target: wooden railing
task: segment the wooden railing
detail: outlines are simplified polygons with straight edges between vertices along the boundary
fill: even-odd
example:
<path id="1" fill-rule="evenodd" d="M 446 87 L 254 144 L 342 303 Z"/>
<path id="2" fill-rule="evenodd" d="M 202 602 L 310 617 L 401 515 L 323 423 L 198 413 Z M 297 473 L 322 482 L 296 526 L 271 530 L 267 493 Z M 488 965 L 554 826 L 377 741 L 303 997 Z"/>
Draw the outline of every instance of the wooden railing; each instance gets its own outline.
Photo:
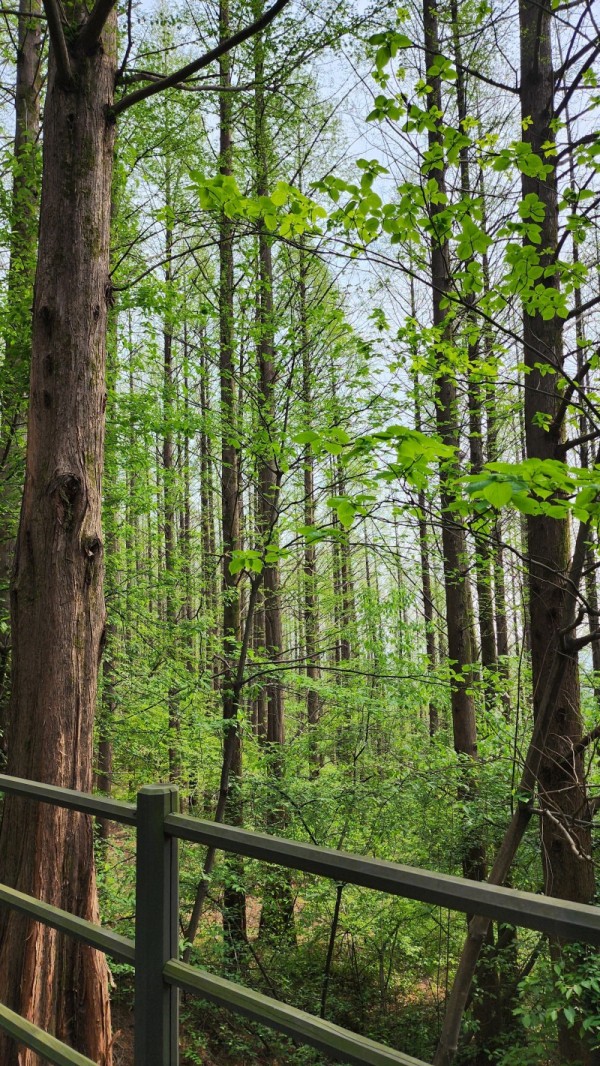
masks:
<path id="1" fill-rule="evenodd" d="M 178 960 L 178 839 L 186 840 L 250 858 L 399 896 L 534 929 L 549 935 L 600 946 L 600 909 L 347 853 L 177 814 L 178 794 L 174 785 L 150 785 L 141 789 L 134 804 L 0 775 L 0 791 L 74 810 L 135 827 L 137 836 L 135 941 L 0 884 L 0 905 L 10 907 L 135 967 L 134 1066 L 178 1066 L 178 992 L 183 989 L 319 1049 L 332 1059 L 357 1066 L 426 1066 L 426 1063 L 235 983 Z M 92 1061 L 0 1004 L 0 1028 L 56 1066 L 96 1066 Z"/>

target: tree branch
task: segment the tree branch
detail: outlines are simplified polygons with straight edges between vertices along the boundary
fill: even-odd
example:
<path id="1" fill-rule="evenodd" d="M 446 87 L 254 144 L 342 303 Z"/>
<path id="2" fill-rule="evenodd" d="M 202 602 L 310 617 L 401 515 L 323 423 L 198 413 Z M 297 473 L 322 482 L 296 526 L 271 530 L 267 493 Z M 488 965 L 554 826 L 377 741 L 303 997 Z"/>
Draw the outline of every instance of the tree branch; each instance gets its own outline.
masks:
<path id="1" fill-rule="evenodd" d="M 19 9 L 5 8 L 0 8 L 0 15 L 5 16 L 14 16 L 20 18 L 24 18 L 23 13 Z M 26 19 L 31 20 L 38 20 L 47 21 L 47 15 L 39 13 L 27 13 Z"/>
<path id="2" fill-rule="evenodd" d="M 90 14 L 81 29 L 77 37 L 77 45 L 86 53 L 92 52 L 99 42 L 102 31 L 112 11 L 116 4 L 116 0 L 97 0 Z"/>
<path id="3" fill-rule="evenodd" d="M 592 54 L 582 66 L 565 92 L 561 102 L 555 109 L 554 118 L 558 118 L 568 105 L 569 101 L 577 90 L 579 86 L 583 76 L 586 71 L 593 63 L 600 53 L 600 43 L 596 43 Z"/>
<path id="4" fill-rule="evenodd" d="M 59 0 L 43 0 L 52 46 L 54 51 L 59 82 L 65 87 L 72 85 L 73 79 L 70 60 L 63 27 L 63 21 L 59 4 Z"/>
<path id="5" fill-rule="evenodd" d="M 559 444 L 557 450 L 559 454 L 564 455 L 567 451 L 586 443 L 596 440 L 600 434 L 600 430 L 594 430 L 575 439 L 565 441 Z"/>
<path id="6" fill-rule="evenodd" d="M 571 638 L 565 637 L 563 643 L 563 648 L 566 653 L 571 654 L 578 651 L 592 643 L 597 642 L 600 638 L 600 630 L 596 630 L 577 638 Z"/>
<path id="7" fill-rule="evenodd" d="M 554 81 L 557 86 L 568 70 L 588 53 L 591 51 L 595 52 L 598 46 L 598 41 L 592 40 L 583 45 L 580 50 L 569 57 L 554 73 Z M 588 62 L 586 66 L 590 65 Z"/>
<path id="8" fill-rule="evenodd" d="M 226 92 L 231 93 L 251 90 L 255 86 L 255 81 L 237 85 L 223 86 L 202 80 L 188 79 L 172 87 L 188 92 Z M 164 76 L 150 71 L 133 71 L 124 78 L 120 79 L 120 84 L 127 86 L 141 82 L 157 83 L 163 80 Z"/>
<path id="9" fill-rule="evenodd" d="M 596 740 L 600 738 L 600 725 L 598 725 L 583 737 L 582 737 L 580 741 L 573 746 L 573 755 L 577 756 L 581 754 Z"/>
<path id="10" fill-rule="evenodd" d="M 578 371 L 575 377 L 571 379 L 564 391 L 560 406 L 549 428 L 548 432 L 550 436 L 557 435 L 561 427 L 569 405 L 577 386 L 581 384 L 588 372 L 591 366 L 591 362 L 587 360 Z"/>
<path id="11" fill-rule="evenodd" d="M 136 103 L 168 88 L 176 86 L 182 81 L 204 68 L 239 44 L 245 41 L 265 29 L 291 0 L 277 0 L 274 4 L 258 19 L 220 43 L 200 58 L 188 64 L 166 77 L 124 97 L 113 106 L 112 111 L 114 118 Z"/>

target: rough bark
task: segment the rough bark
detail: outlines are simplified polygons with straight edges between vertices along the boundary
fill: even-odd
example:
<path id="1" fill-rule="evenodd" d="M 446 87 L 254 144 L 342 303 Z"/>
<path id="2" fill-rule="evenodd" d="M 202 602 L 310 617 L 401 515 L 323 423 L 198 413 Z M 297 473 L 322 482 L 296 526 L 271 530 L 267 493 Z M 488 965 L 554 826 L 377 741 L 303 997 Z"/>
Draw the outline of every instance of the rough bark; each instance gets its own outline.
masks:
<path id="1" fill-rule="evenodd" d="M 257 524 L 261 549 L 264 553 L 263 572 L 263 607 L 265 656 L 273 671 L 281 658 L 283 643 L 279 565 L 277 559 L 267 561 L 269 545 L 276 547 L 279 512 L 280 474 L 276 449 L 278 434 L 276 403 L 277 366 L 275 345 L 274 286 L 272 239 L 267 227 L 260 223 L 257 228 L 258 260 L 257 343 L 260 400 L 258 442 L 258 503 Z M 282 832 L 285 825 L 285 813 L 278 802 L 278 787 L 284 773 L 283 756 L 284 734 L 284 692 L 280 677 L 272 671 L 266 685 L 266 726 L 265 747 L 269 772 L 274 788 L 267 810 L 267 826 L 274 832 Z M 268 196 L 270 181 L 270 146 L 265 89 L 265 37 L 259 33 L 254 38 L 254 154 L 256 195 Z M 261 935 L 289 934 L 293 927 L 293 899 L 289 871 L 276 871 L 265 883 L 260 923 Z M 263 0 L 253 0 L 253 15 L 256 21 L 263 13 Z"/>
<path id="2" fill-rule="evenodd" d="M 42 40 L 41 23 L 35 16 L 41 13 L 41 0 L 20 0 L 19 11 L 15 99 L 14 169 L 12 196 L 10 255 L 7 285 L 7 305 L 10 309 L 10 325 L 4 337 L 5 349 L 0 381 L 0 619 L 6 625 L 0 633 L 0 740 L 4 759 L 6 755 L 5 729 L 9 691 L 10 631 L 8 624 L 10 609 L 9 590 L 24 473 L 26 403 L 31 353 L 31 305 L 35 267 L 39 189 L 38 144 L 40 125 L 40 103 L 41 81 L 40 57 Z"/>
<path id="3" fill-rule="evenodd" d="M 488 880 L 490 884 L 502 885 L 506 881 L 513 861 L 533 814 L 533 797 L 540 774 L 541 763 L 554 722 L 555 711 L 561 700 L 563 683 L 568 676 L 568 667 L 575 656 L 564 651 L 560 640 L 556 635 L 549 670 L 544 680 L 537 706 L 537 713 L 517 792 L 523 798 L 519 803 L 508 826 L 496 855 Z M 457 1050 L 462 1018 L 467 1005 L 478 960 L 487 937 L 491 922 L 488 918 L 474 917 L 469 924 L 468 935 L 463 948 L 448 1001 L 433 1066 L 451 1066 Z M 573 590 L 579 587 L 589 529 L 580 527 L 571 565 L 565 579 L 559 583 L 567 589 Z M 575 618 L 573 597 L 568 597 L 565 602 L 566 613 L 563 617 L 563 628 L 572 626 Z"/>
<path id="4" fill-rule="evenodd" d="M 11 592 L 13 663 L 9 724 L 9 773 L 86 791 L 92 787 L 93 726 L 98 672 L 104 632 L 101 490 L 104 436 L 106 324 L 110 300 L 109 249 L 114 128 L 108 117 L 115 82 L 115 16 L 110 16 L 100 46 L 90 55 L 70 52 L 74 81 L 65 88 L 52 48 L 45 111 L 42 201 L 33 319 L 31 385 L 25 486 Z M 103 1066 L 112 1063 L 106 961 L 101 954 L 5 910 L 0 916 L 0 982 L 7 1005 L 69 1042 Z M 91 826 L 88 818 L 56 808 L 7 798 L 0 833 L 0 874 L 2 881 L 89 919 L 98 920 Z M 7 1066 L 28 1066 L 38 1060 L 32 1053 L 17 1050 L 5 1034 L 0 1034 L 0 1061 Z M 85 15 L 84 5 L 68 4 L 68 15 L 76 22 Z"/>
<path id="5" fill-rule="evenodd" d="M 580 902 L 589 903 L 594 893 L 594 873 L 591 858 L 591 833 L 580 821 L 590 823 L 582 756 L 575 751 L 582 734 L 578 664 L 574 655 L 565 664 L 561 698 L 555 708 L 549 742 L 540 766 L 539 787 L 541 808 L 550 815 L 541 821 L 541 842 L 546 894 Z M 557 633 L 562 626 L 572 591 L 556 578 L 566 572 L 570 551 L 568 522 L 541 516 L 528 516 L 530 614 L 534 714 L 538 713 L 539 696 Z M 561 318 L 546 319 L 525 311 L 523 323 L 524 357 L 529 375 L 525 395 L 525 433 L 528 458 L 562 459 L 561 442 L 565 427 L 554 419 L 561 403 L 555 374 L 543 376 L 544 363 L 560 368 L 563 358 Z M 554 114 L 554 76 L 552 56 L 552 11 L 550 3 L 521 0 L 519 11 L 521 52 L 521 110 L 525 141 L 539 157 L 547 161 L 542 145 L 553 138 L 551 124 Z M 541 228 L 542 265 L 549 265 L 558 249 L 558 215 L 556 174 L 554 169 L 542 180 L 522 174 L 522 195 L 537 194 L 546 209 Z M 559 1046 L 562 1063 L 576 1062 L 585 1057 L 585 1050 L 574 1029 L 559 1025 Z M 558 272 L 546 282 L 549 287 L 559 288 Z M 551 430 L 540 424 L 539 414 L 549 416 Z"/>
<path id="6" fill-rule="evenodd" d="M 534 699 L 534 728 L 518 792 L 532 797 L 537 786 L 541 805 L 553 818 L 542 817 L 542 851 L 546 893 L 580 902 L 589 902 L 593 896 L 594 883 L 589 830 L 589 812 L 578 744 L 581 738 L 577 652 L 569 649 L 563 634 L 574 632 L 578 593 L 590 530 L 580 525 L 570 566 L 567 522 L 540 515 L 528 518 L 529 570 L 529 609 Z M 560 319 L 543 320 L 540 315 L 524 313 L 524 356 L 528 368 L 524 429 L 527 457 L 561 459 L 562 425 L 554 419 L 561 406 L 555 376 L 541 373 L 545 363 L 559 368 L 562 360 L 562 328 Z M 524 0 L 520 4 L 521 71 L 521 105 L 525 140 L 542 159 L 546 159 L 541 145 L 552 138 L 553 88 L 550 5 Z M 489 923 L 486 919 L 473 919 L 456 975 L 435 1060 L 435 1066 L 450 1066 L 457 1048 L 459 1028 L 477 960 Z M 556 177 L 552 170 L 542 181 L 522 175 L 522 196 L 535 192 L 546 206 L 540 244 L 547 265 L 558 245 Z M 500 884 L 505 880 L 532 813 L 532 802 L 519 804 L 494 863 L 489 882 Z M 576 1031 L 559 1026 L 560 1062 L 591 1061 Z M 539 413 L 545 414 L 553 433 L 539 424 Z M 546 283 L 559 286 L 557 274 Z"/>

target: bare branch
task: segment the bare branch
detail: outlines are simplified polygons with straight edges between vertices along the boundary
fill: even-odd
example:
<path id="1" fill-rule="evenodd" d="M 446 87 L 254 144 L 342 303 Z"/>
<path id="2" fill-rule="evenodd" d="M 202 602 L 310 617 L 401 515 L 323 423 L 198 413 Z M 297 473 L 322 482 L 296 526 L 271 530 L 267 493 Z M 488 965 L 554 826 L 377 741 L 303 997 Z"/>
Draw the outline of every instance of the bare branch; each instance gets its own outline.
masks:
<path id="1" fill-rule="evenodd" d="M 72 85 L 73 78 L 70 59 L 64 33 L 62 16 L 58 0 L 43 0 L 48 24 L 50 37 L 55 56 L 59 81 L 64 87 Z"/>
<path id="2" fill-rule="evenodd" d="M 585 647 L 600 640 L 600 630 L 596 630 L 577 638 L 572 638 L 566 637 L 563 642 L 564 651 L 570 654 L 580 650 Z"/>
<path id="3" fill-rule="evenodd" d="M 568 828 L 560 822 L 560 821 L 548 808 L 544 808 L 541 814 L 547 819 L 559 830 L 566 840 L 573 854 L 581 861 L 592 862 L 592 857 L 579 849 L 577 843 L 569 832 Z"/>
<path id="4" fill-rule="evenodd" d="M 562 100 L 555 110 L 554 117 L 558 118 L 562 112 L 566 109 L 571 98 L 577 90 L 585 73 L 597 58 L 600 53 L 600 43 L 594 41 L 594 48 L 592 53 L 582 66 L 565 92 Z"/>
<path id="5" fill-rule="evenodd" d="M 166 77 L 124 97 L 113 106 L 112 111 L 113 116 L 117 116 L 136 103 L 168 88 L 176 86 L 181 82 L 212 63 L 238 45 L 265 29 L 270 23 L 284 8 L 291 0 L 277 0 L 274 4 L 258 19 L 220 43 L 200 58 L 188 64 Z"/>
<path id="6" fill-rule="evenodd" d="M 116 76 L 116 83 L 121 78 L 126 68 L 133 45 L 132 12 L 132 6 L 133 0 L 128 0 L 127 9 L 127 43 L 122 62 Z"/>
<path id="7" fill-rule="evenodd" d="M 579 307 L 573 308 L 566 317 L 566 321 L 570 320 L 575 317 L 595 307 L 600 301 L 600 296 L 594 296 Z"/>
<path id="8" fill-rule="evenodd" d="M 14 16 L 20 18 L 24 18 L 23 13 L 16 9 L 2 7 L 0 10 L 0 15 L 5 16 Z M 38 20 L 47 21 L 47 15 L 39 13 L 28 13 L 25 16 L 27 20 Z"/>
<path id="9" fill-rule="evenodd" d="M 561 427 L 568 408 L 574 393 L 578 385 L 581 385 L 591 366 L 591 362 L 587 360 L 578 371 L 576 375 L 566 386 L 560 406 L 549 428 L 548 432 L 550 436 L 558 433 Z"/>
<path id="10" fill-rule="evenodd" d="M 573 755 L 576 756 L 583 753 L 586 749 L 588 747 L 595 741 L 600 738 L 600 724 L 584 736 L 573 747 Z"/>
<path id="11" fill-rule="evenodd" d="M 600 430 L 594 430 L 574 439 L 565 441 L 559 444 L 557 450 L 562 455 L 574 448 L 597 439 L 600 434 Z"/>
<path id="12" fill-rule="evenodd" d="M 565 636 L 569 633 L 576 629 L 578 625 L 580 625 L 583 620 L 585 616 L 585 611 L 582 607 L 578 612 L 578 613 L 575 619 L 570 621 L 568 625 L 558 631 L 559 638 Z"/>
<path id="13" fill-rule="evenodd" d="M 102 31 L 110 15 L 116 4 L 116 0 L 97 0 L 90 14 L 80 30 L 77 39 L 78 46 L 86 53 L 92 52 L 99 42 Z"/>

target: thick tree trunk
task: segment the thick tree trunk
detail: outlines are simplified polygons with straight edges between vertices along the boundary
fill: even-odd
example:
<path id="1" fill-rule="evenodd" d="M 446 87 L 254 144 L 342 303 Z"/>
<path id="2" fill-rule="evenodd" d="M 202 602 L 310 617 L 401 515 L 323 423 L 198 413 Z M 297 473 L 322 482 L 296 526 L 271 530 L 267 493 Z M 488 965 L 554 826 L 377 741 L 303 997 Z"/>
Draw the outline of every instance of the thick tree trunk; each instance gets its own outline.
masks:
<path id="1" fill-rule="evenodd" d="M 8 624 L 10 611 L 9 590 L 24 472 L 24 431 L 31 348 L 31 305 L 35 268 L 39 183 L 39 149 L 41 73 L 41 21 L 35 17 L 41 13 L 41 0 L 20 0 L 19 11 L 15 104 L 14 171 L 12 195 L 11 233 L 7 299 L 11 322 L 4 339 L 5 345 L 4 360 L 0 375 L 0 619 L 4 624 L 0 632 L 0 748 L 6 758 L 5 730 L 9 695 L 10 631 Z"/>
<path id="2" fill-rule="evenodd" d="M 580 823 L 590 824 L 582 757 L 574 753 L 582 734 L 577 657 L 565 660 L 562 693 L 555 709 L 549 743 L 540 767 L 539 786 L 541 807 L 546 814 L 541 823 L 542 856 L 546 893 L 587 904 L 594 896 L 594 881 L 590 830 Z M 548 656 L 554 653 L 572 591 L 555 578 L 566 572 L 570 552 L 568 522 L 541 516 L 529 516 L 528 523 L 532 675 L 534 695 L 534 715 L 538 713 L 539 694 L 548 668 Z M 539 419 L 540 414 L 548 416 L 552 426 L 560 404 L 556 375 L 540 373 L 540 363 L 562 366 L 562 320 L 556 316 L 548 320 L 526 311 L 524 318 L 524 353 L 528 374 L 525 396 L 525 433 L 528 458 L 561 459 L 562 422 L 553 433 Z M 521 109 L 525 141 L 539 157 L 547 161 L 542 145 L 554 136 L 552 131 L 554 76 L 552 58 L 552 13 L 551 4 L 520 0 L 521 81 Z M 558 214 L 556 175 L 554 169 L 542 180 L 522 174 L 522 197 L 535 193 L 546 207 L 541 229 L 542 264 L 550 263 L 558 246 Z M 575 1030 L 559 1025 L 560 1060 L 566 1064 L 582 1060 L 586 1052 Z M 546 283 L 558 289 L 558 273 Z"/>
<path id="3" fill-rule="evenodd" d="M 473 652 L 471 638 L 471 619 L 467 586 L 468 561 L 464 527 L 450 512 L 449 473 L 444 467 L 441 471 L 442 541 L 448 635 L 448 651 L 456 676 L 452 685 L 451 698 L 455 749 L 473 759 L 477 752 L 475 713 L 472 691 Z M 433 320 L 442 341 L 448 330 L 443 297 L 450 287 L 450 279 L 448 271 L 449 249 L 446 240 L 433 238 L 431 246 L 431 269 L 433 300 Z M 444 442 L 455 449 L 458 445 L 456 384 L 443 367 L 436 383 L 436 416 L 438 433 Z M 428 67 L 438 53 L 436 8 L 433 0 L 425 0 L 424 13 L 426 60 Z M 441 82 L 439 77 L 432 77 L 432 104 L 441 111 Z M 441 135 L 436 129 L 429 132 L 430 148 L 437 147 Z M 441 193 L 444 191 L 445 174 L 437 169 L 434 173 Z M 435 204 L 431 209 L 434 216 L 437 212 Z"/>
<path id="4" fill-rule="evenodd" d="M 532 814 L 533 795 L 537 785 L 542 809 L 542 850 L 546 893 L 580 902 L 589 902 L 593 896 L 594 882 L 589 829 L 589 815 L 581 757 L 575 747 L 581 738 L 580 695 L 576 653 L 566 647 L 562 635 L 573 633 L 576 614 L 576 592 L 580 584 L 590 530 L 580 526 L 571 565 L 567 522 L 537 515 L 528 519 L 527 542 L 530 546 L 529 605 L 534 701 L 534 729 L 518 791 L 531 797 L 530 803 L 521 802 L 505 835 L 490 877 L 490 883 L 503 884 Z M 555 376 L 541 373 L 538 365 L 546 363 L 559 368 L 562 358 L 562 328 L 560 320 L 524 314 L 524 353 L 528 369 L 525 408 L 526 455 L 530 458 L 561 459 L 561 427 L 553 422 L 560 405 Z M 547 160 L 541 145 L 552 138 L 553 84 L 550 6 L 522 0 L 520 7 L 521 67 L 521 98 L 524 138 L 538 156 Z M 459 1029 L 477 959 L 490 922 L 478 917 L 470 923 L 469 935 L 460 961 L 434 1063 L 438 1066 L 449 1066 L 456 1051 Z M 558 245 L 556 180 L 553 171 L 542 181 L 523 175 L 523 197 L 534 192 L 546 206 L 539 248 L 547 250 L 546 264 Z M 559 1026 L 560 1063 L 592 1062 L 575 1029 Z M 559 286 L 557 276 L 548 283 Z M 543 427 L 556 425 L 553 433 Z M 547 416 L 540 425 L 539 414 Z"/>
<path id="5" fill-rule="evenodd" d="M 106 116 L 112 101 L 115 67 L 115 23 L 113 14 L 103 33 L 103 45 L 91 55 L 74 55 L 75 79 L 67 91 L 59 82 L 55 57 L 51 53 L 44 131 L 44 160 L 39 252 L 34 305 L 31 380 L 26 477 L 11 596 L 13 657 L 8 773 L 87 791 L 92 787 L 93 726 L 98 672 L 104 633 L 101 491 L 104 435 L 106 323 L 110 300 L 109 249 L 114 128 Z M 3 911 L 0 915 L 0 984 L 6 1004 L 65 1039 L 103 1066 L 112 1061 L 105 957 L 20 916 Z M 57 808 L 7 798 L 0 832 L 0 877 L 6 883 L 88 919 L 98 920 L 91 820 Z M 15 1047 L 3 1032 L 0 1036 L 0 1061 L 6 1066 L 31 1066 L 37 1057 Z M 85 10 L 70 4 L 69 14 L 77 19 Z"/>
<path id="6" fill-rule="evenodd" d="M 553 726 L 555 710 L 561 701 L 563 682 L 568 675 L 567 668 L 575 655 L 559 653 L 559 646 L 557 642 L 539 697 L 536 717 L 517 792 L 522 797 L 508 826 L 496 855 L 489 879 L 490 884 L 502 885 L 507 879 L 511 866 L 533 814 L 533 798 L 550 732 Z M 462 951 L 449 999 L 437 1049 L 433 1062 L 434 1066 L 451 1066 L 457 1049 L 462 1018 L 467 1004 L 478 959 L 486 939 L 491 922 L 488 918 L 476 917 L 471 920 L 467 938 Z M 585 545 L 589 535 L 589 528 L 580 528 L 571 566 L 564 580 L 564 587 L 570 590 L 578 588 L 585 556 Z M 572 598 L 566 601 L 566 613 L 562 620 L 565 627 L 572 627 L 575 617 Z"/>

